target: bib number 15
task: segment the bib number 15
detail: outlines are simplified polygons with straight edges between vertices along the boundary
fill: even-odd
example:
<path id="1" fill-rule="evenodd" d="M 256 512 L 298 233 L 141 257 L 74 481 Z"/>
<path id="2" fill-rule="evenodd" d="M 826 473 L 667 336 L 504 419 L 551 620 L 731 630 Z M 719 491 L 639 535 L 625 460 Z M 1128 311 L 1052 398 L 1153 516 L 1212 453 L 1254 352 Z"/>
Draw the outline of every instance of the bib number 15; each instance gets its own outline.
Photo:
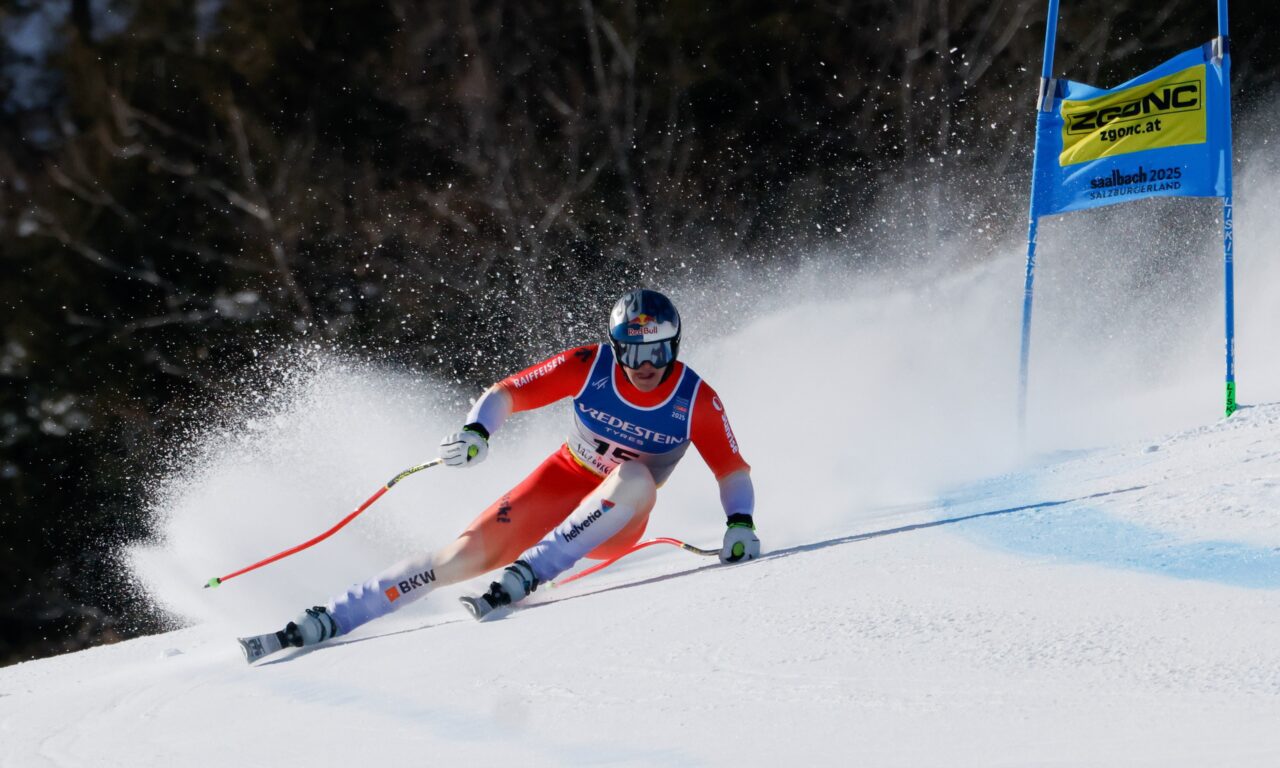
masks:
<path id="1" fill-rule="evenodd" d="M 596 453 L 601 456 L 611 455 L 616 461 L 628 461 L 637 457 L 640 454 L 617 445 L 612 445 L 606 441 L 596 438 L 593 442 L 596 448 Z"/>

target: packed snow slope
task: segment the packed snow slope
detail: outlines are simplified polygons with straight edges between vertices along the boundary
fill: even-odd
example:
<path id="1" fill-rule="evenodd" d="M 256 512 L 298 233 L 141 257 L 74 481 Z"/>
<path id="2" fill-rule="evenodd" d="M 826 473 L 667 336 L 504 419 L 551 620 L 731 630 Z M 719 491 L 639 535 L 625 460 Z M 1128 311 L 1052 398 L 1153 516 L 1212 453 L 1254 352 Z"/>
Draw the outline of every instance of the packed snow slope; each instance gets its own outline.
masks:
<path id="1" fill-rule="evenodd" d="M 298 555 L 207 591 L 204 582 L 324 531 L 399 471 L 430 456 L 440 436 L 456 429 L 474 391 L 321 349 L 262 350 L 264 362 L 157 462 L 146 494 L 156 539 L 123 553 L 121 564 L 181 630 L 0 670 L 0 766 L 263 766 L 380 764 L 619 765 L 1277 766 L 1280 762 L 1280 259 L 1270 258 L 1280 227 L 1268 203 L 1280 197 L 1280 157 L 1259 137 L 1253 159 L 1238 165 L 1236 222 L 1238 370 L 1243 411 L 1222 421 L 1222 300 L 1219 209 L 1212 201 L 1146 201 L 1041 222 L 1028 444 L 1022 451 L 1013 417 L 1024 246 L 962 213 L 963 183 L 923 204 L 886 200 L 883 231 L 858 234 L 784 275 L 732 271 L 663 287 L 685 312 L 683 355 L 722 395 L 757 487 L 757 523 L 767 556 L 750 563 L 723 567 L 670 548 L 653 548 L 567 587 L 541 590 L 508 618 L 476 625 L 453 600 L 489 579 L 445 589 L 321 648 L 248 668 L 233 638 L 268 631 L 409 553 L 443 545 L 557 445 L 569 415 L 564 405 L 517 416 L 494 438 L 488 462 L 468 471 L 433 469 L 405 480 L 336 537 Z M 716 546 L 724 523 L 710 474 L 692 451 L 661 492 L 648 532 Z M 589 302 L 559 311 L 606 313 Z"/>
<path id="2" fill-rule="evenodd" d="M 538 591 L 524 608 L 499 621 L 475 624 L 442 594 L 322 648 L 250 669 L 219 622 L 0 670 L 0 766 L 215 766 L 384 764 L 667 765 L 813 764 L 1003 766 L 1053 765 L 1130 766 L 1275 765 L 1280 758 L 1280 429 L 1280 405 L 1251 407 L 1223 422 L 1117 448 L 1083 452 L 946 495 L 934 503 L 879 510 L 828 536 L 773 550 L 758 561 L 724 568 L 672 550 L 640 555 L 572 585 Z M 803 509 L 775 510 L 770 529 Z"/>

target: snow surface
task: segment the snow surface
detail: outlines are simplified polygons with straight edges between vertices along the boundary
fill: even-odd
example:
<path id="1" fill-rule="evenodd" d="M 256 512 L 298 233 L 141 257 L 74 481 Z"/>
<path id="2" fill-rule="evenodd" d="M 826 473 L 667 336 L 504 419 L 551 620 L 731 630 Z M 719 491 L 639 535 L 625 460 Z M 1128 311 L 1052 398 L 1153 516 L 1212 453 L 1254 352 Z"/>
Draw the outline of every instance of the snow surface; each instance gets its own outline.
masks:
<path id="1" fill-rule="evenodd" d="M 248 668 L 232 638 L 268 630 L 409 552 L 442 545 L 556 445 L 565 411 L 518 415 L 494 440 L 490 460 L 467 473 L 437 468 L 405 480 L 338 536 L 300 555 L 206 591 L 204 581 L 324 531 L 401 469 L 424 459 L 461 416 L 452 386 L 312 349 L 269 365 L 169 455 L 159 455 L 148 504 L 158 539 L 123 555 L 141 587 L 185 629 L 0 670 L 0 766 L 264 766 L 380 764 L 544 765 L 1269 766 L 1280 764 L 1280 617 L 1280 261 L 1266 257 L 1280 230 L 1266 203 L 1280 197 L 1280 175 L 1266 153 L 1240 168 L 1236 247 L 1241 399 L 1258 404 L 1222 421 L 1221 265 L 1212 202 L 1150 201 L 1041 223 L 1029 452 L 1020 451 L 1012 419 L 1023 247 L 1010 241 L 976 255 L 974 230 L 936 234 L 927 253 L 876 271 L 842 269 L 843 253 L 824 254 L 782 281 L 729 273 L 671 291 L 686 313 L 685 356 L 722 393 L 758 488 L 757 518 L 767 557 L 727 568 L 657 546 L 570 586 L 540 591 L 509 618 L 476 625 L 453 600 L 488 580 L 448 588 L 319 649 Z M 692 453 L 662 491 L 648 532 L 713 546 L 724 528 L 711 475 Z M 908 240 L 850 245 L 873 252 Z"/>
<path id="2" fill-rule="evenodd" d="M 936 505 L 886 511 L 823 539 L 775 550 L 757 562 L 721 568 L 673 550 L 644 554 L 567 587 L 537 592 L 529 607 L 493 623 L 475 624 L 440 595 L 320 649 L 249 668 L 219 622 L 0 670 L 0 765 L 349 765 L 376 756 L 380 763 L 695 765 L 740 764 L 999 765 L 1274 765 L 1280 758 L 1280 531 L 1274 509 L 1280 477 L 1280 405 L 1249 408 L 1221 424 L 1056 461 L 952 494 Z M 1089 532 L 1068 533 L 1082 519 Z"/>

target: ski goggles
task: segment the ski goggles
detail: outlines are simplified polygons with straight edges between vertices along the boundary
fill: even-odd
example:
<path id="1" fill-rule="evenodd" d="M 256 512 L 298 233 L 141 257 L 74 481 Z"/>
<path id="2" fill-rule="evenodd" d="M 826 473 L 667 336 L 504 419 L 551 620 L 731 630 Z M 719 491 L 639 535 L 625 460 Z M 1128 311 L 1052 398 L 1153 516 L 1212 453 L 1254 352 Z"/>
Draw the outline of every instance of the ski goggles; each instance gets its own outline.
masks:
<path id="1" fill-rule="evenodd" d="M 672 339 L 664 341 L 626 344 L 614 340 L 612 344 L 616 360 L 623 366 L 627 368 L 635 369 L 647 362 L 652 364 L 656 368 L 662 368 L 675 361 L 678 341 Z"/>

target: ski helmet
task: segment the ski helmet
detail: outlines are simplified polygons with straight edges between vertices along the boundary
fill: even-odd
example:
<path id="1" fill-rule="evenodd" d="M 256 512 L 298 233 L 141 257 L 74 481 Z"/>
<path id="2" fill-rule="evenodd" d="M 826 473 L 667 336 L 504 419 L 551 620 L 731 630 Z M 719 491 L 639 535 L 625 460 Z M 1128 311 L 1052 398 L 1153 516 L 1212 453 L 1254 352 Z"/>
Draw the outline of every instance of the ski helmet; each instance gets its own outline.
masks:
<path id="1" fill-rule="evenodd" d="M 647 289 L 636 289 L 622 296 L 613 307 L 609 323 L 609 336 L 616 360 L 626 368 L 639 368 L 645 361 L 657 368 L 662 368 L 674 362 L 677 358 L 681 332 L 680 316 L 671 301 L 661 293 Z"/>

